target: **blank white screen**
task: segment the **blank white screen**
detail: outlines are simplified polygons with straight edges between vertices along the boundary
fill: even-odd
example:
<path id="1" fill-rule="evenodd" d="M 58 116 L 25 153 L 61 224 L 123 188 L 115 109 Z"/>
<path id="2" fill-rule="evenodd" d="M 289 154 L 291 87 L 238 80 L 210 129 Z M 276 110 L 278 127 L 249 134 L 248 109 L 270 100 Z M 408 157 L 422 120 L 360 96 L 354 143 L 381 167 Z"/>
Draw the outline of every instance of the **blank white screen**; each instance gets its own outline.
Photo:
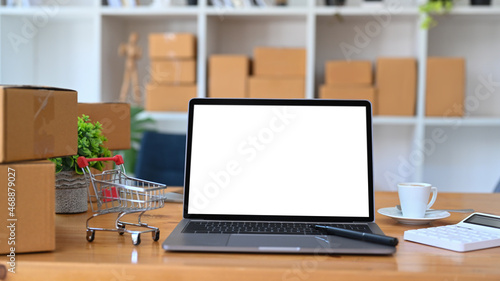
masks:
<path id="1" fill-rule="evenodd" d="M 317 106 L 195 105 L 192 133 L 192 142 L 189 183 L 189 195 L 188 214 L 250 215 L 291 216 L 328 216 L 365 217 L 369 216 L 369 201 L 366 114 L 366 107 Z"/>

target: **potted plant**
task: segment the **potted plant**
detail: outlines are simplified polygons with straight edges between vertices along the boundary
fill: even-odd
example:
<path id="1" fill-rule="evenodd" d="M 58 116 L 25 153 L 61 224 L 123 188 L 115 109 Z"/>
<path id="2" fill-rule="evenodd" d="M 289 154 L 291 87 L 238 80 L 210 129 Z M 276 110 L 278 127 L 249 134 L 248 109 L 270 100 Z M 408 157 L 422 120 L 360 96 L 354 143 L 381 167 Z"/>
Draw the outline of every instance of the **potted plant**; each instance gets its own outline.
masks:
<path id="1" fill-rule="evenodd" d="M 422 15 L 423 15 L 423 19 L 421 25 L 422 28 L 427 29 L 431 28 L 437 25 L 437 21 L 432 17 L 432 14 L 443 14 L 447 13 L 452 9 L 453 5 L 452 0 L 429 0 L 424 4 L 420 5 L 419 10 Z"/>
<path id="2" fill-rule="evenodd" d="M 81 169 L 78 167 L 77 160 L 78 156 L 83 156 L 87 158 L 110 157 L 111 153 L 108 149 L 103 146 L 103 142 L 107 140 L 102 134 L 102 125 L 98 122 L 92 123 L 89 116 L 83 115 L 78 118 L 78 150 L 76 155 L 48 159 L 56 164 L 56 213 L 78 213 L 87 211 L 87 191 L 89 184 L 86 180 Z M 89 166 L 102 171 L 104 166 L 102 162 L 91 162 Z"/>

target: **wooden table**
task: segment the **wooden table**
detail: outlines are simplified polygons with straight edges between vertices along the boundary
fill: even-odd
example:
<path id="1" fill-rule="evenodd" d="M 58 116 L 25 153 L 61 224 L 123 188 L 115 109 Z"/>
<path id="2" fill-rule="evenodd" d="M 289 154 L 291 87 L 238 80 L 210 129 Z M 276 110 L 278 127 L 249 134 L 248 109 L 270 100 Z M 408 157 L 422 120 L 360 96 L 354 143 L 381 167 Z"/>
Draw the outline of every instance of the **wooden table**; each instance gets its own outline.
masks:
<path id="1" fill-rule="evenodd" d="M 122 236 L 112 232 L 97 232 L 93 243 L 86 242 L 85 222 L 90 213 L 56 216 L 56 251 L 48 253 L 22 254 L 17 255 L 16 273 L 7 275 L 6 280 L 183 280 L 288 280 L 292 281 L 315 280 L 444 280 L 450 281 L 467 280 L 500 280 L 500 247 L 464 253 L 460 253 L 404 241 L 403 234 L 404 230 L 426 227 L 401 225 L 391 218 L 376 214 L 376 221 L 387 235 L 398 237 L 400 241 L 396 254 L 389 256 L 337 256 L 265 254 L 176 253 L 166 252 L 161 248 L 161 244 L 182 217 L 182 205 L 178 203 L 168 203 L 164 208 L 148 212 L 144 216 L 144 221 L 161 229 L 161 240 L 155 243 L 149 234 L 142 234 L 142 244 L 134 247 L 128 234 Z M 472 194 L 440 193 L 434 208 L 473 208 L 481 212 L 500 214 L 500 194 Z M 393 206 L 398 203 L 397 194 L 392 192 L 376 192 L 376 209 Z M 435 226 L 456 223 L 468 215 L 452 213 L 450 217 L 431 223 Z M 102 223 L 110 223 L 110 217 Z"/>

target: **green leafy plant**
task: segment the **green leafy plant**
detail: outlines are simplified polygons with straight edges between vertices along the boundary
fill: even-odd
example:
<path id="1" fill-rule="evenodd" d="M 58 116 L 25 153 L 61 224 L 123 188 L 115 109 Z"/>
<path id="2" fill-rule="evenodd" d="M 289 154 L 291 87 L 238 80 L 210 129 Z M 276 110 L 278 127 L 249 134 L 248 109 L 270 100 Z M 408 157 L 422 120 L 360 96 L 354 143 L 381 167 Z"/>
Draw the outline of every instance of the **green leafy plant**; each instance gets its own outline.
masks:
<path id="1" fill-rule="evenodd" d="M 78 117 L 78 154 L 76 155 L 54 158 L 48 159 L 56 164 L 56 173 L 63 171 L 74 171 L 79 174 L 83 173 L 79 167 L 78 168 L 77 160 L 79 156 L 83 156 L 87 158 L 110 157 L 111 153 L 108 149 L 103 146 L 103 142 L 108 140 L 106 137 L 102 135 L 102 125 L 98 122 L 92 123 L 88 115 L 82 115 L 82 117 Z M 89 166 L 102 171 L 104 167 L 103 161 L 89 162 Z"/>
<path id="2" fill-rule="evenodd" d="M 429 29 L 437 25 L 437 21 L 432 17 L 432 14 L 437 14 L 441 15 L 450 12 L 453 7 L 453 0 L 428 0 L 427 3 L 420 5 L 419 10 L 423 16 L 423 20 L 421 24 L 421 28 Z"/>
<path id="3" fill-rule="evenodd" d="M 124 157 L 125 161 L 125 168 L 128 174 L 134 174 L 137 158 L 143 133 L 148 130 L 153 130 L 151 129 L 155 123 L 155 122 L 152 118 L 146 117 L 140 114 L 145 110 L 143 108 L 135 106 L 131 106 L 131 148 L 127 150 L 120 151 L 120 154 Z"/>

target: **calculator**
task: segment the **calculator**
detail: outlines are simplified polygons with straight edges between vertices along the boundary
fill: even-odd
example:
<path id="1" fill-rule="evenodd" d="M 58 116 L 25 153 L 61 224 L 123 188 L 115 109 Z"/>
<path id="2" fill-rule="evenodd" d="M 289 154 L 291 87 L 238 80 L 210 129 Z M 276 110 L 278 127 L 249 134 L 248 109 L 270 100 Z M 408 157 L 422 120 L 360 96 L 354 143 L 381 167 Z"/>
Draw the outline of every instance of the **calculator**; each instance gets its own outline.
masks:
<path id="1" fill-rule="evenodd" d="M 458 224 L 409 230 L 404 232 L 404 240 L 415 242 L 459 252 L 463 252 L 487 248 L 500 246 L 500 216 L 475 212 L 460 222 Z"/>

